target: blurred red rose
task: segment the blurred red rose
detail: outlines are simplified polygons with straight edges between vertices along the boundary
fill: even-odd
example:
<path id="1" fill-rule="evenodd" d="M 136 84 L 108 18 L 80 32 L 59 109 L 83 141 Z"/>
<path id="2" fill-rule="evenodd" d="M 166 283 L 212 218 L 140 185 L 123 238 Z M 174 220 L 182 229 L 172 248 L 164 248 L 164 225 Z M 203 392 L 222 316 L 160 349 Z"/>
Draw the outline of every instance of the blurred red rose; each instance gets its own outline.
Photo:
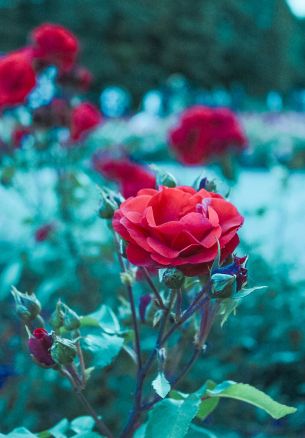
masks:
<path id="1" fill-rule="evenodd" d="M 60 71 L 69 71 L 74 66 L 79 49 L 78 39 L 67 29 L 60 25 L 45 23 L 34 29 L 31 35 L 33 58 L 38 62 L 38 66 L 53 65 L 57 66 Z"/>
<path id="2" fill-rule="evenodd" d="M 135 163 L 127 158 L 116 159 L 110 158 L 106 153 L 97 153 L 93 158 L 93 166 L 95 170 L 102 174 L 106 178 L 118 182 L 120 186 L 120 191 L 125 198 L 136 195 L 139 190 L 145 188 L 156 188 L 156 179 L 152 172 L 140 165 Z"/>
<path id="3" fill-rule="evenodd" d="M 96 127 L 100 124 L 102 120 L 102 116 L 100 112 L 97 107 L 92 104 L 88 102 L 83 102 L 76 107 L 72 110 L 71 119 L 71 137 L 72 141 L 78 141 L 83 139 L 92 129 Z"/>
<path id="4" fill-rule="evenodd" d="M 54 229 L 54 224 L 47 224 L 37 229 L 35 233 L 35 238 L 36 242 L 42 242 L 46 240 L 49 236 L 49 235 Z"/>
<path id="5" fill-rule="evenodd" d="M 212 158 L 225 153 L 232 147 L 241 150 L 246 147 L 246 138 L 238 121 L 233 112 L 225 108 L 212 108 L 201 106 L 195 106 L 188 109 L 181 115 L 178 126 L 174 127 L 169 134 L 169 141 L 178 158 L 185 164 L 193 165 L 205 163 Z"/>
<path id="6" fill-rule="evenodd" d="M 164 187 L 159 190 L 147 189 L 140 190 L 137 196 L 127 199 L 115 213 L 113 220 L 114 229 L 127 243 L 126 253 L 129 261 L 137 266 L 142 266 L 163 268 L 168 267 L 179 267 L 185 274 L 190 276 L 207 273 L 218 252 L 217 239 L 220 245 L 222 260 L 226 259 L 235 249 L 239 242 L 237 232 L 243 223 L 243 218 L 234 205 L 227 201 L 220 195 L 202 189 L 197 192 L 192 187 L 184 187 L 168 188 Z"/>
<path id="7" fill-rule="evenodd" d="M 33 332 L 31 336 L 28 341 L 28 345 L 30 352 L 34 358 L 40 365 L 47 366 L 51 366 L 56 365 L 51 356 L 50 350 L 52 346 L 53 342 L 52 335 L 48 333 L 45 329 L 41 328 L 36 328 Z"/>
<path id="8" fill-rule="evenodd" d="M 35 125 L 40 128 L 48 128 L 64 126 L 65 127 L 69 127 L 70 125 L 71 109 L 68 103 L 65 99 L 55 98 L 50 104 L 40 107 L 33 111 L 33 120 Z"/>
<path id="9" fill-rule="evenodd" d="M 0 107 L 4 107 L 23 103 L 30 92 L 34 87 L 36 83 L 36 76 L 33 68 L 31 64 L 30 58 L 26 49 L 6 55 L 0 59 Z"/>
<path id="10" fill-rule="evenodd" d="M 13 147 L 17 148 L 21 147 L 23 140 L 31 133 L 31 129 L 29 127 L 19 126 L 15 128 L 12 134 L 12 143 Z"/>

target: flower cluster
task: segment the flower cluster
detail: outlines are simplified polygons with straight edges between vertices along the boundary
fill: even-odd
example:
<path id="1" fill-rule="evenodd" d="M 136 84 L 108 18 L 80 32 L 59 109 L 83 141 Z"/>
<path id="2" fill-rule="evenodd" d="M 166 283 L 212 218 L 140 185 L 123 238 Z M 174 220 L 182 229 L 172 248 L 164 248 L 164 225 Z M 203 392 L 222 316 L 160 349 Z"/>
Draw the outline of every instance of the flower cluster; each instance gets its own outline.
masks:
<path id="1" fill-rule="evenodd" d="M 183 164 L 193 165 L 205 163 L 217 156 L 225 154 L 231 147 L 242 151 L 246 146 L 246 138 L 236 117 L 229 109 L 223 108 L 212 108 L 201 106 L 195 106 L 186 110 L 181 116 L 177 126 L 172 129 L 169 134 L 169 140 L 170 144 L 177 156 Z"/>

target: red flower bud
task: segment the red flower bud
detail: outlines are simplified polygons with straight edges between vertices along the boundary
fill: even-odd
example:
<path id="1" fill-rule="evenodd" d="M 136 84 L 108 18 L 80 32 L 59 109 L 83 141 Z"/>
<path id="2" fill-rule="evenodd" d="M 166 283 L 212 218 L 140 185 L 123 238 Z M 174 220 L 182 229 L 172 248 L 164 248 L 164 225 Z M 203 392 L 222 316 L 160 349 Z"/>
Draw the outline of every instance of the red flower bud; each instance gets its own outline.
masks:
<path id="1" fill-rule="evenodd" d="M 53 339 L 52 335 L 48 333 L 44 328 L 38 328 L 33 331 L 32 335 L 28 341 L 28 346 L 31 354 L 36 361 L 40 364 L 44 366 L 54 366 L 55 363 L 51 356 L 50 350 L 53 343 Z"/>

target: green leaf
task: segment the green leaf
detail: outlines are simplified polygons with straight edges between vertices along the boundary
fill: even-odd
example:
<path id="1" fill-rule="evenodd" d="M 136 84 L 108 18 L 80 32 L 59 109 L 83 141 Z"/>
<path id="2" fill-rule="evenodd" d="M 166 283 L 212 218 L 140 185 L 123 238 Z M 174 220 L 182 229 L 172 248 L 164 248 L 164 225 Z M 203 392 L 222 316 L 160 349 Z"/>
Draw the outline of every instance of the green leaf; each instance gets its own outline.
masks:
<path id="1" fill-rule="evenodd" d="M 70 425 L 69 421 L 65 418 L 58 423 L 50 429 L 49 430 L 50 434 L 55 438 L 66 438 L 66 433 L 69 429 Z"/>
<path id="2" fill-rule="evenodd" d="M 168 399 L 163 400 L 155 405 L 150 414 L 145 434 L 145 438 L 183 438 L 186 434 L 190 426 L 191 422 L 196 415 L 201 402 L 201 393 L 194 393 L 189 396 L 183 401 Z"/>
<path id="3" fill-rule="evenodd" d="M 260 287 L 255 287 L 247 289 L 242 289 L 241 291 L 237 292 L 230 298 L 225 298 L 221 300 L 219 314 L 222 316 L 221 321 L 221 328 L 227 320 L 230 315 L 234 312 L 242 300 L 244 298 L 252 293 L 257 290 L 260 290 L 266 288 L 266 286 L 258 286 Z"/>
<path id="4" fill-rule="evenodd" d="M 296 412 L 296 408 L 287 406 L 279 403 L 273 400 L 270 396 L 250 385 L 241 383 L 237 383 L 233 381 L 225 381 L 218 385 L 213 389 L 206 389 L 206 395 L 210 397 L 225 398 L 230 398 L 246 402 L 255 406 L 263 410 L 275 419 L 279 419 L 285 416 Z"/>
<path id="5" fill-rule="evenodd" d="M 19 428 L 15 428 L 14 430 L 7 434 L 0 434 L 0 437 L 19 438 L 37 438 L 37 436 L 38 435 L 34 434 L 27 429 L 23 427 L 17 427 Z"/>
<path id="6" fill-rule="evenodd" d="M 92 432 L 93 431 L 89 432 L 82 432 L 78 434 L 74 435 L 73 434 L 73 438 L 104 438 L 104 437 L 96 432 Z"/>
<path id="7" fill-rule="evenodd" d="M 166 378 L 163 372 L 159 372 L 157 376 L 152 383 L 152 385 L 156 392 L 161 398 L 165 398 L 166 396 L 169 392 L 171 388 L 169 381 Z"/>
<path id="8" fill-rule="evenodd" d="M 205 428 L 197 426 L 198 425 L 192 424 L 191 423 L 189 433 L 187 434 L 187 438 L 219 438 L 219 435 L 218 437 L 212 432 Z"/>
<path id="9" fill-rule="evenodd" d="M 123 338 L 116 335 L 109 335 L 105 333 L 100 334 L 102 335 L 89 335 L 85 337 L 82 341 L 83 347 L 87 350 L 92 354 L 92 362 L 94 367 L 102 368 L 109 365 L 122 348 L 124 342 Z"/>
<path id="10" fill-rule="evenodd" d="M 199 408 L 197 415 L 197 416 L 200 420 L 204 420 L 206 418 L 215 410 L 218 405 L 220 399 L 218 398 L 220 397 L 215 397 L 211 398 L 208 398 L 202 401 Z"/>
<path id="11" fill-rule="evenodd" d="M 94 419 L 90 416 L 80 416 L 71 421 L 70 428 L 72 430 L 77 433 L 91 432 L 95 424 L 95 423 Z"/>
<path id="12" fill-rule="evenodd" d="M 116 334 L 120 333 L 120 325 L 118 320 L 116 316 L 110 307 L 103 304 L 97 311 L 88 315 L 81 317 L 81 327 L 85 328 L 86 327 L 99 327 L 103 329 L 106 333 L 111 334 L 116 333 Z"/>

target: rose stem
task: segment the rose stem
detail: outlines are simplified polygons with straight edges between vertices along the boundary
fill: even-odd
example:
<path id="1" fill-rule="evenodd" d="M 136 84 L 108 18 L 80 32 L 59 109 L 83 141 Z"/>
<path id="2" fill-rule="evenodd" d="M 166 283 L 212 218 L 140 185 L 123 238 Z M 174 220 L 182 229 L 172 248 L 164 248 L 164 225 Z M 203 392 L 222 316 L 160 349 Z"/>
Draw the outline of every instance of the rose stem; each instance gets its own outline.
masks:
<path id="1" fill-rule="evenodd" d="M 160 327 L 159 333 L 157 338 L 155 347 L 151 353 L 145 364 L 138 375 L 136 386 L 134 407 L 130 414 L 128 421 L 120 436 L 122 438 L 127 438 L 131 436 L 134 430 L 135 424 L 141 414 L 142 410 L 141 406 L 142 398 L 142 394 L 143 386 L 145 379 L 154 359 L 156 353 L 162 346 L 161 342 L 162 338 L 166 325 L 173 303 L 175 296 L 175 291 L 172 289 L 169 300 L 169 303 L 164 312 L 163 318 Z"/>
<path id="2" fill-rule="evenodd" d="M 71 384 L 72 384 L 75 393 L 86 409 L 88 411 L 95 421 L 97 429 L 104 435 L 109 438 L 113 438 L 112 434 L 106 425 L 99 417 L 94 409 L 86 397 L 82 392 L 82 388 L 79 385 L 79 384 L 67 369 L 61 369 L 60 372 L 63 376 L 67 377 Z"/>
<path id="3" fill-rule="evenodd" d="M 163 302 L 162 298 L 159 292 L 155 286 L 149 274 L 148 270 L 144 267 L 142 267 L 142 270 L 146 279 L 146 280 L 155 296 L 160 308 L 161 308 L 164 310 L 165 310 L 165 306 Z"/>
<path id="4" fill-rule="evenodd" d="M 130 284 L 127 284 L 126 287 L 130 303 L 132 315 L 133 324 L 135 336 L 135 347 L 137 359 L 138 373 L 139 374 L 141 370 L 142 366 L 141 350 L 140 339 L 139 328 L 137 319 L 136 310 L 133 293 L 132 288 Z M 128 271 L 126 269 L 125 263 L 122 256 L 120 251 L 120 247 L 118 239 L 116 234 L 114 231 L 115 244 L 117 249 L 119 261 L 122 271 L 124 272 Z"/>
<path id="5" fill-rule="evenodd" d="M 77 351 L 77 356 L 78 354 L 80 368 L 82 385 L 85 387 L 86 383 L 86 374 L 85 369 L 86 371 L 85 365 L 84 358 L 81 347 L 80 342 L 80 340 L 78 339 L 76 343 Z M 80 336 L 80 332 L 78 329 L 76 332 L 76 336 L 79 338 Z"/>

